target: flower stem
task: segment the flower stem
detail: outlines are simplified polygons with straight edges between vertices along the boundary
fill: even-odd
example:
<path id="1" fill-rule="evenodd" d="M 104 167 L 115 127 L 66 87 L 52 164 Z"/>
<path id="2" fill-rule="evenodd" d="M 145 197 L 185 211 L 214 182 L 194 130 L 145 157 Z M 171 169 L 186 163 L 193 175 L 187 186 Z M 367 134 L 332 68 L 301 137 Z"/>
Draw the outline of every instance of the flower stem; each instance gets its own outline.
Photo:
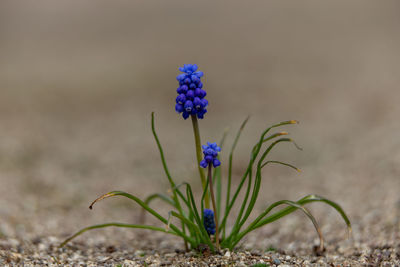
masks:
<path id="1" fill-rule="evenodd" d="M 211 164 L 209 164 L 208 169 L 208 177 L 210 189 L 211 198 L 214 212 L 214 217 L 216 228 L 215 236 L 216 244 L 216 248 L 218 252 L 220 250 L 219 239 L 219 234 L 218 217 L 216 211 L 216 204 L 214 194 L 212 179 L 212 168 Z"/>
<path id="2" fill-rule="evenodd" d="M 194 135 L 195 139 L 196 153 L 197 160 L 197 164 L 203 188 L 203 190 L 207 191 L 206 184 L 206 178 L 203 170 L 200 165 L 200 161 L 202 160 L 201 143 L 199 127 L 198 122 L 196 115 L 191 115 L 192 122 Z M 208 210 L 210 206 L 210 205 L 208 192 L 206 192 L 205 197 L 205 206 Z"/>

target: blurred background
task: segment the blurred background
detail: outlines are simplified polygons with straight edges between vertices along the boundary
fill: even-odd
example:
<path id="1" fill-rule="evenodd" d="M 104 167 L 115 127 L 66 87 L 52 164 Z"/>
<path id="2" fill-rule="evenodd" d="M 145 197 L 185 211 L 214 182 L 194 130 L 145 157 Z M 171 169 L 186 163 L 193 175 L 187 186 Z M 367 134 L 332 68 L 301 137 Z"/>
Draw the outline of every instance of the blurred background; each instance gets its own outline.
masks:
<path id="1" fill-rule="evenodd" d="M 265 208 L 268 203 L 282 199 L 295 200 L 309 193 L 321 194 L 340 203 L 349 214 L 354 226 L 354 239 L 358 242 L 373 240 L 382 235 L 387 242 L 395 240 L 395 231 L 399 216 L 400 161 L 399 116 L 400 50 L 400 4 L 396 1 L 125 1 L 48 1 L 1 1 L 0 9 L 0 237 L 27 239 L 49 235 L 63 237 L 86 225 L 110 221 L 134 222 L 139 210 L 136 205 L 122 199 L 109 199 L 90 212 L 87 208 L 90 202 L 100 194 L 113 190 L 123 190 L 142 197 L 154 192 L 166 192 L 167 183 L 150 129 L 150 112 L 155 111 L 157 128 L 171 170 L 177 181 L 190 181 L 198 185 L 191 122 L 183 120 L 174 110 L 177 83 L 178 67 L 188 63 L 196 63 L 205 74 L 203 82 L 208 93 L 209 111 L 200 123 L 203 142 L 219 140 L 226 128 L 230 129 L 226 144 L 230 145 L 237 129 L 247 115 L 252 115 L 239 143 L 234 160 L 234 178 L 237 183 L 249 159 L 250 148 L 268 125 L 290 119 L 300 120 L 300 125 L 284 127 L 304 150 L 299 151 L 289 144 L 279 145 L 269 159 L 289 161 L 303 170 L 300 174 L 281 166 L 271 166 L 264 170 L 264 179 L 257 209 Z M 300 214 L 282 220 L 252 236 L 260 246 L 272 245 L 288 249 L 293 242 L 313 241 L 315 237 L 311 223 Z M 345 238 L 344 224 L 334 211 L 316 203 L 313 208 L 330 243 Z M 106 230 L 88 235 L 128 243 L 138 231 L 120 230 Z M 159 203 L 153 203 L 166 213 L 168 209 Z M 225 173 L 227 165 L 226 152 L 222 166 Z"/>

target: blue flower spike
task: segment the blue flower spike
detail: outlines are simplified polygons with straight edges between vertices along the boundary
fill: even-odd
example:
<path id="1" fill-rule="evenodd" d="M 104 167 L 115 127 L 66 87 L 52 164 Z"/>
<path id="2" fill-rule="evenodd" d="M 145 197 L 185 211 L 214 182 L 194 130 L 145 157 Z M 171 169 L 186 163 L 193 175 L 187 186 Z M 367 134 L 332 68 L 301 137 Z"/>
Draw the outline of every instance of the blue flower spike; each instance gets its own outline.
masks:
<path id="1" fill-rule="evenodd" d="M 218 157 L 218 154 L 221 150 L 222 149 L 216 145 L 218 144 L 214 143 L 207 142 L 207 145 L 203 145 L 202 147 L 203 149 L 204 159 L 200 162 L 200 166 L 204 168 L 206 168 L 210 165 L 211 165 L 215 168 L 221 165 L 221 163 L 217 157 Z"/>
<path id="2" fill-rule="evenodd" d="M 198 119 L 203 119 L 204 115 L 207 111 L 208 101 L 204 97 L 206 96 L 206 92 L 203 88 L 203 85 L 200 78 L 204 75 L 202 71 L 197 71 L 198 67 L 196 64 L 184 64 L 184 66 L 179 68 L 182 73 L 176 77 L 179 83 L 179 87 L 177 89 L 178 97 L 177 95 L 175 109 L 178 114 L 182 113 L 182 117 L 186 120 L 190 115 L 196 115 Z"/>
<path id="3" fill-rule="evenodd" d="M 216 231 L 216 225 L 214 219 L 214 214 L 213 210 L 209 209 L 204 209 L 204 226 L 206 230 L 209 235 L 214 235 Z"/>

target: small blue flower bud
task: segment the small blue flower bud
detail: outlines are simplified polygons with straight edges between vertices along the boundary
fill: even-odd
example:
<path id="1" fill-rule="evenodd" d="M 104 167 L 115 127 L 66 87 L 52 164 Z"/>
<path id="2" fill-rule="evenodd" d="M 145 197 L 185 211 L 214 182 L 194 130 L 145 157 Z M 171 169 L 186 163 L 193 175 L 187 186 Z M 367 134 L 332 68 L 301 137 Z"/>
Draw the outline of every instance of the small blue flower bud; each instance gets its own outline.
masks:
<path id="1" fill-rule="evenodd" d="M 211 163 L 213 160 L 213 156 L 211 155 L 206 155 L 204 158 L 204 159 L 207 163 Z"/>
<path id="2" fill-rule="evenodd" d="M 200 78 L 198 77 L 196 76 L 198 75 L 191 75 L 191 79 L 194 83 L 198 84 L 200 82 Z"/>
<path id="3" fill-rule="evenodd" d="M 190 84 L 191 82 L 192 81 L 188 78 L 185 78 L 184 81 L 185 84 Z"/>
<path id="4" fill-rule="evenodd" d="M 189 116 L 190 114 L 185 111 L 182 112 L 182 117 L 186 120 Z"/>
<path id="5" fill-rule="evenodd" d="M 206 99 L 202 99 L 201 101 L 201 105 L 203 109 L 204 108 L 208 106 L 208 101 Z"/>
<path id="6" fill-rule="evenodd" d="M 199 78 L 200 78 L 205 74 L 203 72 L 199 71 L 194 73 L 196 74 L 195 75 Z"/>
<path id="7" fill-rule="evenodd" d="M 182 94 L 178 95 L 176 99 L 176 103 L 182 105 L 186 102 L 186 98 L 185 94 Z"/>
<path id="8" fill-rule="evenodd" d="M 203 119 L 204 118 L 204 114 L 208 111 L 206 109 L 202 109 L 198 111 L 197 114 L 198 118 Z"/>
<path id="9" fill-rule="evenodd" d="M 188 90 L 187 94 L 186 92 L 186 97 L 189 99 L 193 99 L 195 95 L 193 90 Z"/>
<path id="10" fill-rule="evenodd" d="M 193 102 L 189 100 L 187 100 L 184 105 L 184 107 L 185 111 L 189 113 L 193 108 Z"/>
<path id="11" fill-rule="evenodd" d="M 216 158 L 214 159 L 213 160 L 213 167 L 215 168 L 221 165 L 221 162 Z"/>
<path id="12" fill-rule="evenodd" d="M 183 105 L 179 104 L 176 104 L 175 109 L 177 113 L 180 113 L 184 111 L 184 109 Z"/>
<path id="13" fill-rule="evenodd" d="M 199 99 L 201 98 L 195 97 L 193 103 L 196 109 L 199 109 L 203 107 L 202 104 L 202 100 Z"/>
<path id="14" fill-rule="evenodd" d="M 197 88 L 194 90 L 195 96 L 200 98 L 201 96 L 201 89 L 199 88 Z"/>
<path id="15" fill-rule="evenodd" d="M 197 87 L 195 83 L 190 83 L 189 88 L 193 90 Z"/>
<path id="16" fill-rule="evenodd" d="M 188 86 L 187 85 L 183 85 L 179 87 L 177 91 L 179 94 L 184 93 L 182 94 L 186 94 L 188 90 Z"/>
<path id="17" fill-rule="evenodd" d="M 202 98 L 204 98 L 206 95 L 207 94 L 205 90 L 201 89 L 200 90 L 199 97 Z"/>
<path id="18" fill-rule="evenodd" d="M 184 79 L 185 79 L 186 75 L 185 74 L 181 74 L 176 77 L 178 81 L 180 81 Z"/>
<path id="19" fill-rule="evenodd" d="M 200 166 L 204 168 L 207 168 L 208 164 L 206 161 L 207 160 L 203 160 L 200 162 Z"/>

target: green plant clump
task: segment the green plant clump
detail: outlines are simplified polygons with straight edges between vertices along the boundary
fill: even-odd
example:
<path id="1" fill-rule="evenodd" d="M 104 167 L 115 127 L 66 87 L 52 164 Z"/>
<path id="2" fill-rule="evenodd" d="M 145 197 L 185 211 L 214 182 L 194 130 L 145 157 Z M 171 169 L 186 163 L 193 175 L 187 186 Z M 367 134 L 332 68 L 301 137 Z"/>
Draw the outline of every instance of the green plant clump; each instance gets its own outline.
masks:
<path id="1" fill-rule="evenodd" d="M 273 125 L 264 130 L 252 148 L 249 161 L 237 187 L 233 191 L 232 184 L 233 155 L 241 134 L 249 118 L 245 119 L 238 131 L 229 151 L 227 166 L 227 178 L 223 178 L 220 165 L 225 166 L 221 161 L 220 148 L 214 142 L 204 146 L 202 151 L 198 119 L 203 119 L 208 102 L 204 97 L 206 93 L 200 80 L 204 73 L 197 71 L 197 66 L 188 64 L 179 69 L 184 73 L 177 77 L 179 84 L 175 110 L 182 115 L 184 119 L 191 117 L 195 140 L 195 146 L 199 175 L 203 188 L 200 203 L 197 203 L 190 183 L 176 184 L 169 170 L 160 141 L 155 129 L 154 111 L 151 115 L 151 127 L 160 155 L 164 171 L 169 183 L 171 195 L 156 193 L 142 200 L 131 194 L 120 191 L 113 191 L 98 197 L 90 206 L 90 210 L 95 203 L 106 198 L 117 196 L 126 197 L 141 206 L 143 211 L 152 215 L 162 223 L 165 227 L 146 225 L 142 216 L 142 224 L 130 224 L 115 222 L 90 226 L 82 229 L 64 241 L 60 246 L 64 246 L 67 242 L 89 230 L 114 226 L 114 227 L 137 228 L 153 230 L 181 237 L 187 250 L 206 246 L 214 253 L 225 247 L 232 251 L 247 234 L 292 213 L 297 210 L 302 211 L 312 222 L 318 234 L 320 241 L 319 250 L 323 252 L 324 246 L 323 236 L 316 220 L 305 205 L 312 202 L 322 202 L 334 208 L 342 217 L 351 233 L 351 223 L 343 210 L 337 203 L 317 195 L 308 195 L 296 201 L 282 200 L 273 203 L 256 217 L 253 221 L 249 222 L 249 218 L 255 206 L 260 191 L 262 179 L 262 169 L 269 164 L 277 164 L 284 165 L 299 171 L 294 165 L 266 158 L 274 147 L 281 143 L 287 142 L 292 143 L 299 148 L 291 138 L 281 137 L 289 134 L 283 130 L 269 134 L 273 129 L 287 125 L 298 124 L 295 120 L 284 121 Z M 163 201 L 171 206 L 171 210 L 166 217 L 150 207 L 150 203 L 156 199 Z M 227 225 L 229 216 L 235 204 L 239 206 L 239 213 L 233 220 L 233 225 L 229 232 Z M 240 204 L 237 200 L 240 193 L 245 195 Z M 226 136 L 226 132 L 219 143 L 222 148 Z M 172 217 L 178 221 L 180 225 L 172 223 Z M 208 171 L 207 178 L 204 171 L 205 167 Z M 210 209 L 210 199 L 212 204 L 212 209 Z"/>

